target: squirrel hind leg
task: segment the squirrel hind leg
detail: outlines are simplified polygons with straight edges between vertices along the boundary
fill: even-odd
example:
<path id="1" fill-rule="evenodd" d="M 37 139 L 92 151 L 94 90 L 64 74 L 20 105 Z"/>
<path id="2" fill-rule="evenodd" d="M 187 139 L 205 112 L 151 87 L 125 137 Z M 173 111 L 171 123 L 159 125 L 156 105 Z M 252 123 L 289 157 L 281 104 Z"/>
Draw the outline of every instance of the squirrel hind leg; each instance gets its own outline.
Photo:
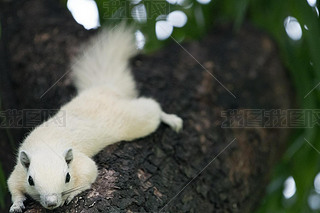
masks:
<path id="1" fill-rule="evenodd" d="M 170 126 L 174 131 L 179 132 L 182 128 L 183 123 L 182 119 L 175 115 L 163 112 L 158 102 L 151 98 L 140 97 L 140 98 L 128 101 L 125 102 L 122 107 L 122 118 L 117 118 L 125 125 L 121 125 L 121 139 L 126 141 L 130 141 L 135 139 L 144 137 L 154 132 L 158 127 L 161 122 L 163 122 Z"/>
<path id="2" fill-rule="evenodd" d="M 178 133 L 179 132 L 182 130 L 183 126 L 183 120 L 181 118 L 174 114 L 168 114 L 164 112 L 162 112 L 161 115 L 161 121 L 170 126 L 174 131 Z"/>

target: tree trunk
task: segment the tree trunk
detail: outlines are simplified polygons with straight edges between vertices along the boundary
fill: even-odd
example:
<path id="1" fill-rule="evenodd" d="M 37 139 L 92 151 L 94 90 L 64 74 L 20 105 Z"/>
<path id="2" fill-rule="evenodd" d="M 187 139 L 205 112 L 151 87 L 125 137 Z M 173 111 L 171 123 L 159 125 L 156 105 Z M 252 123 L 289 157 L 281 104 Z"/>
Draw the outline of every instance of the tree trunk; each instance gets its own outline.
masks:
<path id="1" fill-rule="evenodd" d="M 221 113 L 229 109 L 288 109 L 291 105 L 291 91 L 287 75 L 280 62 L 275 46 L 267 36 L 247 25 L 235 35 L 229 26 L 217 27 L 202 40 L 179 44 L 173 42 L 163 49 L 150 55 L 139 55 L 132 60 L 133 71 L 142 95 L 153 97 L 160 102 L 166 112 L 178 114 L 184 119 L 184 129 L 179 135 L 163 124 L 153 135 L 131 142 L 121 142 L 107 147 L 94 158 L 99 167 L 99 177 L 90 190 L 84 192 L 67 205 L 52 212 L 237 212 L 251 212 L 256 208 L 264 194 L 273 166 L 281 154 L 289 131 L 277 128 L 223 128 L 225 120 Z M 16 109 L 57 109 L 72 98 L 76 93 L 68 74 L 70 60 L 79 50 L 79 45 L 83 44 L 93 32 L 85 30 L 75 22 L 69 12 L 56 1 L 29 0 L 16 5 L 5 18 L 8 27 L 4 29 L 7 36 L 1 40 L 8 45 L 8 55 L 6 63 L 10 65 L 10 87 L 2 88 L 3 92 L 11 92 L 16 100 Z M 26 203 L 27 212 L 46 212 L 40 205 L 29 199 Z M 43 116 L 35 125 L 47 118 Z M 11 97 L 6 96 L 4 101 L 10 101 Z M 0 58 L 2 64 L 5 57 Z"/>

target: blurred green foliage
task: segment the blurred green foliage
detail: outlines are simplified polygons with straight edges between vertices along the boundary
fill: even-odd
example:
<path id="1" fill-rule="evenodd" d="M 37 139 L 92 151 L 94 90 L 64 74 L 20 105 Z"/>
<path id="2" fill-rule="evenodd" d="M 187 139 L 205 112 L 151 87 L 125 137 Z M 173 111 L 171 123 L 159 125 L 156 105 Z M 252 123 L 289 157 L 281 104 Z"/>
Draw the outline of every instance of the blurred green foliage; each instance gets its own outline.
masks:
<path id="1" fill-rule="evenodd" d="M 305 109 L 320 109 L 319 89 L 317 85 L 320 81 L 320 24 L 316 7 L 311 7 L 306 0 L 265 1 L 252 1 L 248 9 L 248 15 L 250 20 L 263 29 L 269 32 L 277 42 L 282 54 L 283 61 L 290 71 L 297 95 L 297 100 L 300 108 Z M 284 156 L 282 161 L 275 170 L 273 181 L 269 187 L 268 194 L 262 205 L 260 212 L 279 212 L 284 209 L 290 212 L 312 212 L 308 200 L 311 194 L 316 194 L 314 187 L 314 179 L 320 169 L 320 156 L 319 152 L 320 148 L 320 135 L 319 126 L 317 124 L 312 128 L 306 128 L 295 132 L 295 136 L 289 142 L 289 146 Z M 300 40 L 296 41 L 291 40 L 286 34 L 284 27 L 284 21 L 287 16 L 295 17 L 301 25 L 302 32 L 302 36 Z M 297 190 L 294 196 L 289 199 L 284 199 L 281 195 L 283 187 L 283 180 L 289 176 L 294 178 Z M 319 212 L 319 209 L 314 210 Z"/>
<path id="2" fill-rule="evenodd" d="M 5 196 L 7 192 L 6 181 L 3 169 L 0 161 L 0 209 L 4 209 L 5 205 Z M 0 97 L 0 110 L 2 109 L 1 104 L 2 106 L 1 98 L 1 94 Z M 0 25 L 0 40 L 1 38 L 1 31 L 2 33 L 1 23 Z M 0 119 L 0 123 L 2 122 Z"/>
<path id="3" fill-rule="evenodd" d="M 3 209 L 5 206 L 5 196 L 7 192 L 6 181 L 5 177 L 1 163 L 0 164 L 0 209 Z"/>
<path id="4" fill-rule="evenodd" d="M 278 45 L 283 62 L 290 72 L 296 95 L 298 108 L 305 109 L 320 109 L 320 94 L 317 85 L 320 81 L 320 24 L 317 9 L 318 1 L 315 6 L 311 7 L 306 0 L 227 0 L 213 1 L 204 5 L 195 0 L 185 0 L 182 4 L 176 3 L 171 4 L 163 0 L 151 1 L 143 0 L 128 4 L 129 1 L 120 0 L 116 1 L 102 0 L 96 0 L 99 10 L 101 24 L 107 24 L 124 19 L 138 24 L 146 39 L 145 49 L 147 52 L 155 50 L 173 40 L 169 38 L 164 41 L 160 41 L 156 38 L 155 31 L 156 22 L 162 19 L 172 11 L 179 10 L 184 12 L 188 18 L 187 24 L 181 28 L 175 28 L 171 36 L 178 42 L 188 38 L 198 38 L 217 23 L 226 22 L 233 22 L 235 31 L 240 28 L 244 20 L 248 20 L 257 27 L 271 35 Z M 288 143 L 288 147 L 281 161 L 276 167 L 270 184 L 267 190 L 267 194 L 260 207 L 258 212 L 308 212 L 313 211 L 308 204 L 308 199 L 311 194 L 315 194 L 314 183 L 314 178 L 320 170 L 320 142 L 320 135 L 319 126 L 315 124 L 315 128 L 294 129 L 293 135 Z M 298 40 L 293 40 L 289 38 L 285 30 L 285 19 L 289 16 L 296 18 L 302 28 L 302 37 Z M 148 17 L 145 23 L 135 21 L 130 12 L 136 4 L 145 4 Z M 296 186 L 296 192 L 293 197 L 286 199 L 283 195 L 284 182 L 290 175 L 294 178 Z M 158 8 L 166 8 L 160 11 L 149 7 Z"/>
<path id="5" fill-rule="evenodd" d="M 3 209 L 4 209 L 5 205 L 5 197 L 8 192 L 7 189 L 6 180 L 3 168 L 2 169 L 2 165 L 0 161 L 0 210 Z M 0 111 L 1 109 L 1 96 L 0 98 Z M 0 120 L 0 122 L 4 122 L 2 121 Z M 9 133 L 8 131 L 7 133 Z"/>
<path id="6" fill-rule="evenodd" d="M 162 41 L 157 39 L 155 30 L 156 22 L 160 20 L 165 20 L 165 15 L 169 14 L 170 12 L 178 10 L 184 12 L 188 18 L 186 25 L 181 28 L 175 27 L 172 36 L 176 41 L 181 41 L 187 38 L 198 38 L 204 34 L 208 26 L 212 25 L 210 20 L 212 16 L 210 6 L 201 4 L 196 1 L 184 1 L 183 5 L 175 4 L 171 4 L 164 0 L 142 0 L 135 4 L 134 1 L 122 0 L 116 0 L 112 1 L 106 0 L 96 0 L 98 7 L 101 24 L 115 24 L 125 19 L 127 22 L 136 24 L 146 38 L 146 43 L 143 49 L 147 52 L 153 51 L 161 47 L 170 41 L 169 39 Z M 137 21 L 132 16 L 132 9 L 138 5 L 144 5 L 146 10 L 147 16 L 146 21 Z"/>

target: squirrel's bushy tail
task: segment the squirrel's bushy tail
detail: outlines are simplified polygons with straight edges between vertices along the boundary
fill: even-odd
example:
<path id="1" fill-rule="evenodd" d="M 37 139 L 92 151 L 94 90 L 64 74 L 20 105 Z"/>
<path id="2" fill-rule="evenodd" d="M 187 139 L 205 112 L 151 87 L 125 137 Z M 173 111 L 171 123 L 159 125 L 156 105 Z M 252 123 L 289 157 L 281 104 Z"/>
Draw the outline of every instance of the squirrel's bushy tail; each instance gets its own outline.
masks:
<path id="1" fill-rule="evenodd" d="M 108 28 L 104 29 L 95 36 L 84 50 L 84 53 L 78 57 L 72 67 L 73 78 L 76 88 L 80 91 L 98 86 L 107 86 L 122 95 L 129 98 L 137 96 L 137 92 L 135 82 L 129 67 L 129 59 L 137 53 L 135 42 L 134 31 L 133 27 L 128 26 L 123 23 L 113 28 Z"/>

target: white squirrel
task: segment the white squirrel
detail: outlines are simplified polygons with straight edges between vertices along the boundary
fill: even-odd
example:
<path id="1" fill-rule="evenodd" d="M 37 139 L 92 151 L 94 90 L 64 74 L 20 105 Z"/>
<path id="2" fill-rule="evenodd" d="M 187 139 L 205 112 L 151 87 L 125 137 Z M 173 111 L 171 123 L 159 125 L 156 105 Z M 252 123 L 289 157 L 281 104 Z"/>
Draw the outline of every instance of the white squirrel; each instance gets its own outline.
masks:
<path id="1" fill-rule="evenodd" d="M 26 138 L 20 146 L 16 165 L 8 180 L 8 185 L 12 198 L 12 205 L 9 212 L 22 212 L 24 208 L 25 194 L 29 195 L 47 209 L 53 209 L 71 201 L 79 193 L 90 188 L 98 173 L 96 164 L 91 158 L 105 147 L 119 141 L 129 141 L 149 135 L 156 130 L 162 121 L 178 132 L 182 128 L 183 120 L 177 116 L 163 112 L 158 102 L 151 98 L 139 97 L 134 79 L 129 68 L 129 59 L 137 53 L 134 36 L 133 29 L 121 23 L 116 29 L 105 29 L 92 39 L 87 48 L 72 67 L 73 80 L 78 91 L 78 95 L 59 109 L 66 114 L 66 127 L 60 127 L 54 120 L 56 115 L 33 130 Z"/>

